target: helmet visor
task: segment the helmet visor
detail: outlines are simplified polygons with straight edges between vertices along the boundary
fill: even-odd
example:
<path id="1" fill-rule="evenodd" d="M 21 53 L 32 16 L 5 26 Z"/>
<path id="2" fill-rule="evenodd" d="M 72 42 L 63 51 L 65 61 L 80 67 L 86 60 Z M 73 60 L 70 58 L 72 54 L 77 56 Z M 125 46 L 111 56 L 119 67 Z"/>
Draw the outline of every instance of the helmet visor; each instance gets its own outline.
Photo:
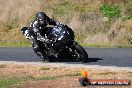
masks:
<path id="1" fill-rule="evenodd" d="M 45 22 L 46 21 L 42 19 L 38 19 L 40 23 L 40 24 L 44 24 Z"/>

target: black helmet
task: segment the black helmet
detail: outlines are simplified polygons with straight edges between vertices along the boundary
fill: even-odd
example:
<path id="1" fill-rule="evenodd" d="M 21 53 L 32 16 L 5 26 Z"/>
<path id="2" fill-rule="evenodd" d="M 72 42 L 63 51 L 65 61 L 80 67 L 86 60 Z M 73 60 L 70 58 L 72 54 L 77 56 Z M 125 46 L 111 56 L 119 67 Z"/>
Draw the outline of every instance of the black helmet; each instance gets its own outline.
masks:
<path id="1" fill-rule="evenodd" d="M 43 12 L 39 12 L 36 14 L 36 18 L 40 23 L 41 24 L 45 24 L 46 20 L 46 14 Z"/>

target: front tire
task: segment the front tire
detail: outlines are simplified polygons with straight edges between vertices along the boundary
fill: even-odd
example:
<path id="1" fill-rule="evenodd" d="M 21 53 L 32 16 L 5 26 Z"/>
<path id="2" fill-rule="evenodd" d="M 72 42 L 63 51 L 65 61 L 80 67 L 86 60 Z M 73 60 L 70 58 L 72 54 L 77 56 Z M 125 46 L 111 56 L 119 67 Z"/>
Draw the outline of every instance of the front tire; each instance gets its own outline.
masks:
<path id="1" fill-rule="evenodd" d="M 72 56 L 77 62 L 81 62 L 81 63 L 85 62 L 88 58 L 88 55 L 84 48 L 78 44 L 75 44 L 72 48 Z"/>

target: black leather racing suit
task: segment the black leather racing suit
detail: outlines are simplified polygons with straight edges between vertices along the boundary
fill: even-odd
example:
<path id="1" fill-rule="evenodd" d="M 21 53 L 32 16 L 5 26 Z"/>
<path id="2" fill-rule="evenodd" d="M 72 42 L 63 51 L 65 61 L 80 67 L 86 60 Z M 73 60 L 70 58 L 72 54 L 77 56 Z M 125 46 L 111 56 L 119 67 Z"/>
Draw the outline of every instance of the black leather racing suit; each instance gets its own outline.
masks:
<path id="1" fill-rule="evenodd" d="M 54 26 L 58 24 L 58 22 L 54 21 L 56 20 L 50 19 L 47 15 L 45 24 L 41 25 L 42 24 L 39 24 L 38 20 L 35 19 L 30 25 L 30 27 L 24 32 L 24 36 L 25 35 L 27 39 L 31 40 L 33 44 L 33 49 L 34 47 L 35 52 L 37 52 L 41 51 L 42 48 L 40 47 L 39 42 L 37 39 L 39 35 L 39 37 L 41 37 L 45 38 L 42 36 L 40 36 L 45 34 L 45 30 L 47 30 L 47 27 L 45 26 L 50 25 L 54 25 Z"/>

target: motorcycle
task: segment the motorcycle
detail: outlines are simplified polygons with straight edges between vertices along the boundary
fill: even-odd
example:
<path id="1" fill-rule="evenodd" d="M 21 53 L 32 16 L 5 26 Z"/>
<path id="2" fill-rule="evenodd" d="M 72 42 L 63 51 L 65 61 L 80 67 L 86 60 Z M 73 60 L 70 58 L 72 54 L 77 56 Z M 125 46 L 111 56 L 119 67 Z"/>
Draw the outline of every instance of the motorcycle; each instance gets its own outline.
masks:
<path id="1" fill-rule="evenodd" d="M 70 28 L 66 25 L 60 24 L 58 25 L 53 27 L 49 27 L 50 31 L 46 32 L 44 36 L 43 34 L 43 37 L 38 36 L 37 39 L 37 40 L 41 41 L 40 44 L 41 48 L 45 48 L 43 50 L 44 53 L 45 51 L 46 55 L 50 57 L 49 60 L 52 58 L 66 57 L 71 58 L 77 61 L 78 62 L 84 62 L 88 59 L 88 55 L 84 48 L 75 41 L 74 38 L 75 38 L 74 33 L 71 28 Z M 41 58 L 45 56 L 42 52 L 40 53 L 39 51 L 39 53 L 35 51 L 34 52 Z M 22 31 L 24 31 L 23 29 L 27 30 L 25 29 L 29 28 L 28 27 L 22 28 L 21 32 Z M 46 38 L 46 41 L 47 39 L 46 43 L 44 42 Z M 34 47 L 33 43 L 32 46 L 33 47 Z"/>

